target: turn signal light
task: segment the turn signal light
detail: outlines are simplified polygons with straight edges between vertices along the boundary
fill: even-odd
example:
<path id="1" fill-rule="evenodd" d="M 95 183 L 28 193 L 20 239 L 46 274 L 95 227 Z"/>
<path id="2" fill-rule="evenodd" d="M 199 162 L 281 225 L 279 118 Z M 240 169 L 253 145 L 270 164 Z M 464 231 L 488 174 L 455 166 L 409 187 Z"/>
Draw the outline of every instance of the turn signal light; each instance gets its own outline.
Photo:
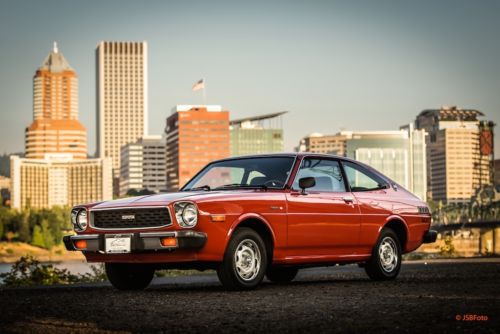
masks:
<path id="1" fill-rule="evenodd" d="M 86 249 L 87 247 L 87 241 L 85 240 L 76 240 L 74 243 L 75 247 L 79 249 Z"/>
<path id="2" fill-rule="evenodd" d="M 211 221 L 214 222 L 224 222 L 225 220 L 225 215 L 211 215 Z"/>
<path id="3" fill-rule="evenodd" d="M 174 237 L 164 237 L 166 238 L 161 238 L 161 245 L 165 247 L 176 247 L 177 245 L 177 239 Z"/>

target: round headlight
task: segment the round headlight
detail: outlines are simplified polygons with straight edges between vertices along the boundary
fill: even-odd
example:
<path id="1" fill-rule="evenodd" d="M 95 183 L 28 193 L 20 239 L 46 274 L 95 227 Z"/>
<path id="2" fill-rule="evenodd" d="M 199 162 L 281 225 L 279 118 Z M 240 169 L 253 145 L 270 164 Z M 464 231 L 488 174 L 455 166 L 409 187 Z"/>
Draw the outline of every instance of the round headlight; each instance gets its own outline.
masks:
<path id="1" fill-rule="evenodd" d="M 76 219 L 78 212 L 78 210 L 77 209 L 73 209 L 71 212 L 71 222 L 73 226 L 76 226 L 77 222 L 77 217 Z"/>
<path id="2" fill-rule="evenodd" d="M 190 204 L 185 205 L 182 212 L 182 217 L 183 225 L 187 227 L 192 227 L 196 225 L 197 223 L 197 214 L 198 214 L 196 206 L 192 203 L 188 203 Z"/>
<path id="3" fill-rule="evenodd" d="M 88 225 L 87 213 L 85 209 L 79 211 L 76 218 L 77 222 L 77 225 L 82 231 L 85 230 Z"/>

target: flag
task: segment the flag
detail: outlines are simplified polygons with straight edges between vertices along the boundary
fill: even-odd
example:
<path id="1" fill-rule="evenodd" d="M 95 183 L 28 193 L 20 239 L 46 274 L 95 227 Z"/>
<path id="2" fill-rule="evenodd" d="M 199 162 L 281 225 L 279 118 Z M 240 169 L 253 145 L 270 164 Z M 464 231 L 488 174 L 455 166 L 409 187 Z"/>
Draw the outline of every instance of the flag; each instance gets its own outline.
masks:
<path id="1" fill-rule="evenodd" d="M 195 83 L 192 88 L 193 91 L 198 91 L 196 90 L 204 89 L 205 87 L 204 79 L 201 79 Z"/>

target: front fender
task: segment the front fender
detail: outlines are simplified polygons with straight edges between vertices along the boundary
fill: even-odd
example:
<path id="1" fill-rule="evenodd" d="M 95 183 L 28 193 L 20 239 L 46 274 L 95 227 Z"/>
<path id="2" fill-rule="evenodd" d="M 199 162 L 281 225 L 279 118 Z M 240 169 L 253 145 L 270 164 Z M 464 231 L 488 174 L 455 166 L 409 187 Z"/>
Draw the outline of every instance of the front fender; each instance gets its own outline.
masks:
<path id="1" fill-rule="evenodd" d="M 262 223 L 266 225 L 272 236 L 273 244 L 276 244 L 276 238 L 275 233 L 271 225 L 268 220 L 263 217 L 263 216 L 256 213 L 246 213 L 241 215 L 236 219 L 235 219 L 228 231 L 226 236 L 225 243 L 225 249 L 235 229 L 243 222 L 252 219 L 258 220 Z"/>

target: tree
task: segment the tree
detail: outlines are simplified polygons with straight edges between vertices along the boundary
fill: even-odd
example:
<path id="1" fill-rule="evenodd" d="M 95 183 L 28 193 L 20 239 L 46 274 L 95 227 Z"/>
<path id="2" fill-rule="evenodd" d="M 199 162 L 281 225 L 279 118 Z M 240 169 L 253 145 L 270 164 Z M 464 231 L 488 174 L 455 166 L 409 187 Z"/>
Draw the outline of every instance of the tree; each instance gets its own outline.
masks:
<path id="1" fill-rule="evenodd" d="M 11 242 L 16 236 L 16 234 L 15 233 L 11 231 L 7 231 L 5 234 L 5 236 L 8 242 Z"/>
<path id="2" fill-rule="evenodd" d="M 52 249 L 55 243 L 54 241 L 54 237 L 51 230 L 50 230 L 48 221 L 45 218 L 42 222 L 41 226 L 41 230 L 43 239 L 45 246 L 46 249 Z"/>
<path id="3" fill-rule="evenodd" d="M 44 238 L 42 234 L 42 230 L 40 226 L 38 225 L 36 225 L 33 230 L 32 242 L 31 243 L 32 245 L 43 248 L 46 248 L 45 241 L 44 243 Z"/>
<path id="4" fill-rule="evenodd" d="M 27 211 L 23 211 L 19 216 L 19 221 L 18 237 L 20 241 L 28 243 L 31 241 L 31 234 L 29 220 L 30 216 L 30 212 L 28 209 Z"/>

